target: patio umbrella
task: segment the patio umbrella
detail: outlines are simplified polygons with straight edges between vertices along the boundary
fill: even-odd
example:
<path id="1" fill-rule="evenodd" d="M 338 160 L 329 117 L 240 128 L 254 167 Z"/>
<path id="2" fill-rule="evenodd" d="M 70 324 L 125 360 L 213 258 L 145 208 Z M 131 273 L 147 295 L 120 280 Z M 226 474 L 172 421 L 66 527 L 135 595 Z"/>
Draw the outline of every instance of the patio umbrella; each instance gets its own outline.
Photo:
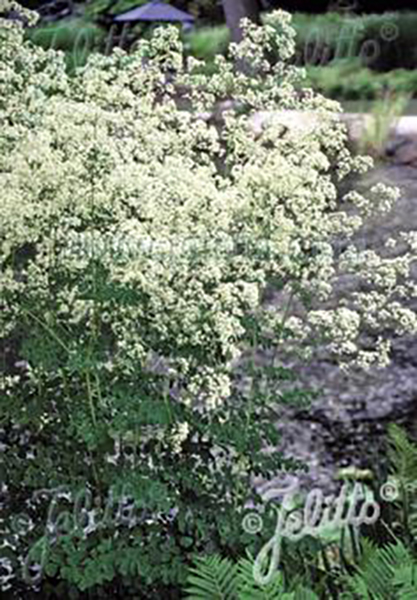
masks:
<path id="1" fill-rule="evenodd" d="M 137 21 L 160 22 L 180 22 L 186 24 L 191 24 L 196 20 L 193 16 L 166 3 L 160 0 L 152 0 L 152 1 L 140 7 L 128 11 L 115 17 L 113 21 L 120 22 L 133 22 Z"/>

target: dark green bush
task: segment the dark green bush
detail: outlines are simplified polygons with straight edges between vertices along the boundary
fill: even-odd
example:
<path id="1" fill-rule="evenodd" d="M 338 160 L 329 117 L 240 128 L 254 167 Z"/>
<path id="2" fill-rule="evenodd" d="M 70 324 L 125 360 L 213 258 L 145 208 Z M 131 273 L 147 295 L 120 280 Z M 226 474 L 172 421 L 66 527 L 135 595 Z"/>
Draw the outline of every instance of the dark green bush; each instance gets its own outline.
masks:
<path id="1" fill-rule="evenodd" d="M 400 68 L 412 69 L 417 66 L 417 42 L 415 34 L 417 27 L 417 13 L 386 13 L 381 15 L 349 16 L 344 16 L 338 13 L 330 13 L 315 16 L 300 14 L 294 15 L 294 26 L 297 32 L 297 56 L 300 64 L 323 65 L 337 60 L 359 58 L 363 66 L 380 71 L 387 71 Z"/>
<path id="2" fill-rule="evenodd" d="M 379 71 L 388 71 L 401 68 L 408 69 L 415 69 L 417 66 L 417 40 L 416 36 L 417 26 L 417 13 L 387 13 L 383 15 L 370 15 L 364 18 L 364 30 L 361 41 L 362 44 L 376 42 L 375 48 L 376 50 L 375 55 L 370 58 L 368 65 L 371 69 Z"/>

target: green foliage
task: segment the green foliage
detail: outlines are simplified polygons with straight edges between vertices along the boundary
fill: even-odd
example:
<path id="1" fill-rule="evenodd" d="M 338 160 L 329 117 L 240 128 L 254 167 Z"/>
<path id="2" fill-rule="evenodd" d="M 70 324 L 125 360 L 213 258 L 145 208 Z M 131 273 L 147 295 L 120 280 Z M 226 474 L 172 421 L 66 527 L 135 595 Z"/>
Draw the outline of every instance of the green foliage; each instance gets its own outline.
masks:
<path id="1" fill-rule="evenodd" d="M 417 444 L 411 441 L 404 429 L 393 423 L 388 428 L 390 447 L 388 453 L 389 459 L 395 475 L 405 482 L 409 482 L 417 480 Z"/>
<path id="2" fill-rule="evenodd" d="M 357 599 L 370 600 L 400 600 L 413 598 L 417 592 L 417 560 L 406 546 L 399 541 L 378 547 L 366 538 L 361 538 L 361 553 L 359 559 L 348 566 L 344 561 L 336 567 L 327 562 L 323 568 L 328 570 L 328 586 L 324 588 L 318 584 L 317 574 L 310 570 L 304 570 L 302 563 L 305 556 L 301 552 L 296 575 L 288 576 L 288 569 L 294 557 L 285 555 L 283 565 L 270 582 L 265 585 L 256 582 L 254 576 L 253 561 L 244 558 L 235 563 L 229 559 L 212 556 L 197 559 L 194 566 L 189 571 L 186 588 L 187 600 L 211 600 L 215 598 L 221 600 L 314 600 L 332 598 L 347 600 Z M 287 571 L 287 576 L 282 575 Z"/>
<path id="3" fill-rule="evenodd" d="M 280 565 L 272 580 L 262 586 L 255 581 L 254 561 L 246 558 L 236 561 L 218 556 L 198 557 L 189 572 L 186 589 L 188 600 L 204 600 L 215 597 L 236 600 L 266 599 L 271 600 L 321 599 L 358 600 L 411 600 L 417 596 L 417 554 L 412 519 L 404 520 L 404 505 L 410 502 L 411 495 L 415 494 L 417 469 L 417 446 L 398 425 L 391 424 L 388 431 L 389 459 L 392 470 L 392 479 L 388 481 L 400 494 L 397 502 L 391 501 L 392 511 L 383 510 L 378 522 L 364 533 L 361 528 L 348 527 L 347 536 L 354 542 L 350 551 L 346 542 L 346 537 L 320 535 L 315 538 L 307 536 L 296 542 L 283 540 Z M 408 518 L 417 512 L 413 505 L 407 514 Z M 388 534 L 388 539 L 380 534 L 381 530 Z M 381 502 L 388 502 L 386 497 Z"/>
<path id="4" fill-rule="evenodd" d="M 386 92 L 417 95 L 417 46 L 415 36 L 417 25 L 417 13 L 389 13 L 382 15 L 344 16 L 339 13 L 328 13 L 321 15 L 311 15 L 296 13 L 293 17 L 293 24 L 296 31 L 296 53 L 294 59 L 297 64 L 307 66 L 308 84 L 329 97 L 348 100 L 381 98 Z M 206 62 L 209 68 L 215 54 L 226 55 L 230 38 L 226 25 L 196 29 L 189 37 L 190 53 Z M 395 39 L 391 41 L 384 40 L 384 35 L 395 35 Z M 378 49 L 373 51 L 376 57 L 372 58 L 371 44 L 376 44 Z"/>
<path id="5" fill-rule="evenodd" d="M 381 99 L 386 94 L 394 93 L 417 96 L 417 72 L 399 69 L 386 73 L 377 73 L 367 68 L 361 67 L 358 60 L 344 60 L 324 67 L 312 66 L 307 66 L 307 81 L 310 86 L 329 97 L 348 100 L 375 99 Z"/>
<path id="6" fill-rule="evenodd" d="M 356 17 L 345 17 L 338 13 L 328 13 L 315 16 L 297 13 L 292 21 L 297 32 L 295 62 L 307 66 L 308 84 L 329 97 L 348 100 L 381 98 L 386 92 L 417 95 L 417 71 L 413 68 L 417 63 L 417 49 L 414 32 L 417 25 L 417 13 L 397 13 Z M 69 68 L 72 72 L 77 66 L 85 64 L 88 56 L 92 51 L 102 50 L 107 32 L 93 22 L 103 13 L 118 14 L 137 6 L 146 1 L 121 0 L 115 3 L 110 0 L 94 0 L 85 7 L 84 18 L 70 18 L 48 25 L 42 25 L 28 31 L 28 38 L 45 48 L 57 48 L 65 51 Z M 201 26 L 183 36 L 188 54 L 205 62 L 205 70 L 208 74 L 214 71 L 213 63 L 216 55 L 226 56 L 230 40 L 230 33 L 225 25 Z M 202 1 L 201 6 L 198 2 L 186 7 L 197 15 L 205 13 L 211 9 Z M 376 42 L 379 50 L 373 60 L 365 59 L 367 45 Z M 384 28 L 387 24 L 396 35 L 396 39 L 388 42 L 383 39 Z M 151 29 L 137 26 L 134 33 L 135 39 L 139 38 Z"/>
<path id="7" fill-rule="evenodd" d="M 347 589 L 360 598 L 380 600 L 401 600 L 417 593 L 417 562 L 410 552 L 399 540 L 396 544 L 389 544 L 384 547 L 378 548 L 368 543 L 363 544 L 366 548 L 357 568 L 359 573 L 351 577 L 346 578 Z"/>
<path id="8" fill-rule="evenodd" d="M 253 576 L 253 562 L 248 559 L 242 559 L 236 564 L 231 560 L 214 556 L 196 559 L 195 566 L 191 568 L 187 579 L 186 600 L 318 600 L 318 596 L 311 590 L 297 584 L 292 592 L 286 592 L 282 576 L 278 573 L 271 582 L 264 586 L 257 584 Z"/>
<path id="9" fill-rule="evenodd" d="M 371 70 L 386 71 L 403 68 L 412 69 L 417 65 L 417 47 L 414 33 L 417 26 L 417 13 L 411 12 L 386 13 L 379 15 L 374 14 L 355 16 L 332 12 L 321 15 L 313 15 L 295 14 L 294 19 L 294 26 L 297 32 L 297 54 L 299 62 L 311 65 L 324 65 L 342 59 L 352 60 L 359 57 L 363 66 L 368 66 Z"/>
<path id="10" fill-rule="evenodd" d="M 70 18 L 61 20 L 55 23 L 37 26 L 26 30 L 26 34 L 27 38 L 37 45 L 45 49 L 61 50 L 65 52 L 68 67 L 70 71 L 74 71 L 77 67 L 85 65 L 90 54 L 95 51 L 101 50 L 106 35 L 106 31 L 98 25 L 91 21 L 81 18 Z"/>
<path id="11" fill-rule="evenodd" d="M 369 538 L 361 538 L 361 556 L 355 567 L 356 573 L 345 580 L 349 590 L 360 597 L 380 600 L 391 599 L 401 600 L 416 597 L 417 591 L 417 569 L 416 536 L 417 506 L 416 502 L 417 462 L 417 445 L 407 434 L 403 428 L 391 423 L 388 428 L 388 457 L 391 475 L 383 485 L 383 489 L 391 491 L 391 497 L 382 497 L 380 501 L 383 509 L 379 521 L 374 529 L 368 532 Z"/>
<path id="12" fill-rule="evenodd" d="M 209 63 L 213 61 L 216 55 L 226 55 L 228 46 L 230 41 L 230 34 L 228 28 L 220 25 L 216 27 L 211 27 L 203 28 L 193 31 L 186 35 L 186 39 L 188 46 L 188 50 L 192 56 L 200 60 L 203 60 Z"/>
<path id="13" fill-rule="evenodd" d="M 295 59 L 298 65 L 320 66 L 358 59 L 362 68 L 380 71 L 390 71 L 398 69 L 413 69 L 417 64 L 417 46 L 415 38 L 415 32 L 417 25 L 417 13 L 387 13 L 380 15 L 347 16 L 339 13 L 329 13 L 314 15 L 299 13 L 293 14 L 293 24 L 296 31 L 296 50 Z M 226 49 L 227 28 L 218 26 L 194 31 L 195 42 L 199 49 L 207 48 L 207 61 L 214 53 L 224 53 Z M 201 43 L 196 41 L 201 35 Z"/>
<path id="14" fill-rule="evenodd" d="M 297 35 L 297 42 L 296 59 L 298 64 L 317 65 L 324 65 L 336 59 L 347 58 L 351 59 L 358 56 L 360 39 L 358 33 L 362 20 L 358 18 L 344 17 L 339 13 L 328 12 L 324 14 L 312 15 L 298 13 L 294 14 L 294 25 Z"/>
<path id="15" fill-rule="evenodd" d="M 399 498 L 394 504 L 396 510 L 397 520 L 397 530 L 402 537 L 405 537 L 413 548 L 417 548 L 417 444 L 413 441 L 411 441 L 404 430 L 395 424 L 391 424 L 389 430 L 389 446 L 388 453 L 392 470 L 392 475 L 394 484 L 398 488 Z"/>
<path id="16" fill-rule="evenodd" d="M 361 35 L 361 44 L 372 43 L 377 44 L 378 52 L 370 52 L 369 66 L 373 69 L 379 71 L 387 71 L 400 68 L 413 69 L 417 68 L 417 47 L 415 35 L 417 24 L 417 12 L 388 12 L 381 15 L 369 15 L 362 17 L 363 21 L 363 31 Z"/>
<path id="17" fill-rule="evenodd" d="M 203 600 L 207 598 L 214 600 L 235 600 L 237 593 L 237 567 L 229 560 L 220 558 L 216 556 L 201 558 L 197 563 L 196 567 L 190 570 L 190 574 L 188 578 L 188 592 L 190 600 Z"/>
<path id="18" fill-rule="evenodd" d="M 145 4 L 147 0 L 117 0 L 114 4 L 113 1 L 108 3 L 108 10 L 105 12 L 111 15 L 115 15 L 123 13 L 135 8 L 139 7 Z M 91 5 L 94 6 L 94 3 Z"/>
<path id="19" fill-rule="evenodd" d="M 100 592 L 112 595 L 119 582 L 144 598 L 167 597 L 184 583 L 191 556 L 211 548 L 222 552 L 243 551 L 247 541 L 240 525 L 246 501 L 258 499 L 250 484 L 256 475 L 267 479 L 279 470 L 301 466 L 276 450 L 265 454 L 264 447 L 277 448 L 277 408 L 269 398 L 288 373 L 277 363 L 267 377 L 245 368 L 244 350 L 280 347 L 285 320 L 279 309 L 275 318 L 261 306 L 261 291 L 274 273 L 274 261 L 283 254 L 279 249 L 267 260 L 231 244 L 242 230 L 255 245 L 267 235 L 252 211 L 252 192 L 238 187 L 233 173 L 242 161 L 240 139 L 253 140 L 244 117 L 235 116 L 229 133 L 224 137 L 195 114 L 201 108 L 213 108 L 210 81 L 200 89 L 201 76 L 183 72 L 182 48 L 176 28 L 163 29 L 131 55 L 116 51 L 111 57 L 95 55 L 69 78 L 62 54 L 24 42 L 19 24 L 0 23 L 0 61 L 8 66 L 10 78 L 0 79 L 1 270 L 1 327 L 2 359 L 0 417 L 6 502 L 2 509 L 2 533 L 9 541 L 15 589 L 61 582 L 63 598 L 74 588 L 93 595 Z M 167 82 L 174 70 L 186 93 L 197 91 L 192 111 L 177 106 L 177 89 Z M 220 98 L 236 82 L 225 66 L 227 78 L 220 78 Z M 252 89 L 258 92 L 257 76 L 237 89 L 241 98 Z M 15 530 L 15 515 L 22 512 L 33 527 Z M 271 78 L 270 103 L 280 86 Z M 161 241 L 175 242 L 171 252 L 160 248 Z M 242 376 L 249 378 L 250 390 L 240 385 Z M 257 393 L 260 377 L 268 393 Z M 289 327 L 285 332 L 286 345 L 294 336 Z M 263 173 L 263 156 L 256 168 Z M 236 359 L 244 361 L 237 373 Z M 197 240 L 194 250 L 185 244 Z M 156 243 L 148 252 L 145 242 Z M 249 107 L 256 98 L 249 92 Z M 269 101 L 260 96 L 255 104 Z"/>
<path id="20" fill-rule="evenodd" d="M 96 19 L 102 15 L 107 13 L 111 8 L 113 4 L 113 0 L 89 0 L 84 8 L 84 14 L 87 18 L 91 18 Z M 138 6 L 141 1 L 142 0 L 138 0 Z"/>
<path id="21" fill-rule="evenodd" d="M 88 43 L 90 48 L 95 47 L 103 38 L 105 34 L 104 30 L 92 22 L 81 18 L 68 18 L 58 22 L 31 28 L 26 30 L 27 38 L 36 44 L 46 49 L 72 51 L 83 43 Z"/>
<path id="22" fill-rule="evenodd" d="M 402 116 L 411 99 L 409 95 L 396 95 L 386 94 L 384 98 L 376 102 L 372 108 L 367 118 L 362 136 L 359 143 L 359 148 L 361 152 L 365 152 L 374 156 L 381 156 L 384 152 L 392 127 L 395 127 L 398 118 Z"/>

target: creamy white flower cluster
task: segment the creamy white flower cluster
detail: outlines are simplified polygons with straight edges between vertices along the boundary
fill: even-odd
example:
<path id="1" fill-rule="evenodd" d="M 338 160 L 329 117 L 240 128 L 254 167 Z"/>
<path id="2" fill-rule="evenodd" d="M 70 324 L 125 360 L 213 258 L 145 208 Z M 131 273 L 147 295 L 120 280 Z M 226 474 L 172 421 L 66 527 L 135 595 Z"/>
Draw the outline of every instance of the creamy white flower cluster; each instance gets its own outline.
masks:
<path id="1" fill-rule="evenodd" d="M 117 49 L 111 56 L 94 55 L 74 77 L 67 76 L 63 54 L 51 50 L 47 52 L 24 41 L 21 24 L 0 19 L 0 305 L 0 337 L 11 337 L 21 324 L 42 326 L 47 336 L 73 332 L 79 344 L 98 337 L 104 329 L 115 343 L 101 370 L 118 376 L 144 370 L 151 354 L 169 359 L 171 380 L 179 382 L 178 401 L 214 409 L 230 395 L 232 367 L 246 345 L 248 315 L 262 317 L 262 293 L 269 281 L 278 281 L 290 298 L 303 302 L 306 298 L 331 299 L 335 278 L 351 270 L 371 288 L 334 308 L 304 312 L 304 331 L 320 331 L 332 352 L 365 365 L 375 363 L 360 346 L 360 335 L 365 327 L 380 340 L 374 350 L 386 363 L 387 347 L 383 339 L 389 328 L 402 332 L 415 331 L 415 316 L 399 302 L 416 248 L 415 238 L 406 257 L 390 260 L 351 248 L 340 256 L 333 251 L 334 240 L 351 239 L 371 212 L 390 209 L 398 191 L 377 185 L 368 197 L 352 192 L 338 203 L 337 182 L 352 172 L 364 173 L 371 164 L 365 157 L 352 157 L 346 147 L 346 130 L 334 117 L 341 107 L 311 92 L 300 95 L 293 86 L 301 73 L 286 63 L 294 51 L 294 33 L 287 14 L 277 10 L 264 28 L 245 23 L 246 38 L 232 53 L 242 68 L 219 56 L 213 75 L 203 75 L 196 61 L 185 61 L 176 29 L 159 29 L 151 41 L 141 41 L 130 55 Z M 225 251 L 208 246 L 203 252 L 170 252 L 138 252 L 116 261 L 111 253 L 71 253 L 67 248 L 81 236 L 114 240 L 222 239 Z M 309 130 L 287 127 L 271 118 L 259 136 L 250 125 L 256 110 L 278 111 L 298 109 L 319 115 Z M 211 111 L 216 99 L 234 98 L 219 128 L 200 118 L 201 111 Z M 91 272 L 98 272 L 117 296 L 89 293 Z M 293 312 L 292 305 L 273 307 L 274 323 L 283 325 Z M 265 256 L 239 250 L 240 238 L 269 249 Z M 272 44 L 278 48 L 282 61 L 270 66 L 263 57 Z M 302 321 L 292 319 L 294 334 L 302 336 Z M 42 379 L 56 377 L 56 373 L 42 373 Z M 3 390 L 17 383 L 3 380 Z M 41 377 L 33 366 L 30 377 Z M 185 424 L 178 434 L 181 440 L 186 431 Z"/>

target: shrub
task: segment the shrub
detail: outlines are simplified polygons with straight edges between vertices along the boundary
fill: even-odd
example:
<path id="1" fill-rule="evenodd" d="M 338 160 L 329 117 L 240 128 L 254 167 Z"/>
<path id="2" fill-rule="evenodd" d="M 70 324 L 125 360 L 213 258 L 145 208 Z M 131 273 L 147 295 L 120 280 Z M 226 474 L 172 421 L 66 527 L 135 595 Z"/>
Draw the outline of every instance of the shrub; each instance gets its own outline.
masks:
<path id="1" fill-rule="evenodd" d="M 380 99 L 386 94 L 395 93 L 413 96 L 417 96 L 417 72 L 400 69 L 386 73 L 377 73 L 367 68 L 362 68 L 357 60 L 346 60 L 323 67 L 311 66 L 307 67 L 307 84 L 328 97 L 347 100 Z"/>
<path id="2" fill-rule="evenodd" d="M 388 71 L 401 68 L 414 69 L 417 64 L 417 46 L 414 33 L 417 25 L 417 13 L 408 12 L 377 14 L 357 16 L 329 13 L 322 15 L 316 15 L 296 14 L 294 18 L 294 26 L 297 32 L 297 54 L 299 64 L 320 65 L 325 65 L 341 59 L 360 59 L 362 66 L 379 71 Z"/>
<path id="3" fill-rule="evenodd" d="M 372 54 L 368 64 L 371 69 L 379 71 L 387 71 L 404 68 L 414 70 L 417 66 L 417 47 L 415 35 L 417 24 L 417 13 L 407 12 L 400 12 L 398 13 L 386 13 L 383 15 L 370 15 L 365 18 L 362 39 L 363 44 L 370 40 L 376 45 L 376 52 Z"/>
<path id="4" fill-rule="evenodd" d="M 37 45 L 47 50 L 51 49 L 64 51 L 66 53 L 68 69 L 72 71 L 77 67 L 85 64 L 89 55 L 94 51 L 100 49 L 104 41 L 106 34 L 104 29 L 90 21 L 79 18 L 62 19 L 58 22 L 27 29 L 27 38 Z"/>
<path id="5" fill-rule="evenodd" d="M 1 210 L 0 330 L 3 370 L 0 381 L 4 495 L 2 518 L 4 589 L 55 588 L 58 598 L 80 591 L 147 598 L 177 598 L 193 554 L 211 550 L 235 556 L 250 543 L 240 526 L 246 500 L 259 500 L 251 485 L 255 476 L 270 478 L 280 469 L 300 466 L 272 449 L 277 446 L 277 403 L 306 399 L 282 361 L 291 351 L 306 352 L 320 342 L 345 364 L 387 364 L 387 335 L 416 330 L 415 314 L 401 306 L 401 298 L 416 290 L 406 281 L 417 241 L 409 234 L 410 252 L 390 259 L 350 246 L 342 254 L 332 248 L 341 235 L 347 243 L 369 214 L 387 211 L 398 196 L 397 191 L 378 184 L 366 196 L 351 192 L 338 204 L 337 186 L 349 173 L 366 171 L 371 162 L 347 152 L 345 131 L 336 118 L 338 106 L 309 91 L 300 96 L 293 88 L 299 73 L 288 63 L 295 49 L 289 14 L 276 12 L 274 26 L 257 27 L 247 23 L 244 43 L 231 49 L 236 63 L 216 58 L 214 75 L 204 76 L 195 60 L 185 62 L 177 28 L 160 29 L 150 41 L 141 40 L 135 52 L 90 56 L 87 65 L 68 77 L 63 54 L 24 42 L 21 22 L 7 19 L 7 10 L 20 8 L 4 0 L 0 29 L 0 170 Z M 251 118 L 260 110 L 295 109 L 315 114 L 312 126 L 289 128 L 271 113 L 260 136 L 251 126 Z M 330 303 L 335 275 L 341 272 L 363 281 L 359 292 L 336 306 Z M 223 98 L 235 100 L 218 129 L 201 117 Z M 276 349 L 270 368 L 259 370 L 255 360 L 242 360 L 250 347 Z M 274 285 L 289 301 L 272 307 L 262 302 L 267 285 Z M 272 68 L 264 59 L 264 53 L 274 46 L 282 60 Z M 313 298 L 325 303 L 317 311 Z"/>
<path id="6" fill-rule="evenodd" d="M 331 12 L 321 15 L 310 15 L 299 13 L 294 16 L 294 27 L 297 33 L 296 60 L 298 65 L 325 65 L 336 59 L 357 57 L 359 53 L 360 38 L 358 34 L 361 30 L 359 18 L 345 17 L 339 13 Z"/>
<path id="7" fill-rule="evenodd" d="M 202 28 L 189 33 L 186 37 L 191 55 L 200 60 L 211 62 L 215 59 L 216 55 L 220 54 L 225 56 L 230 42 L 230 34 L 228 28 L 224 26 L 219 26 L 215 27 Z"/>

